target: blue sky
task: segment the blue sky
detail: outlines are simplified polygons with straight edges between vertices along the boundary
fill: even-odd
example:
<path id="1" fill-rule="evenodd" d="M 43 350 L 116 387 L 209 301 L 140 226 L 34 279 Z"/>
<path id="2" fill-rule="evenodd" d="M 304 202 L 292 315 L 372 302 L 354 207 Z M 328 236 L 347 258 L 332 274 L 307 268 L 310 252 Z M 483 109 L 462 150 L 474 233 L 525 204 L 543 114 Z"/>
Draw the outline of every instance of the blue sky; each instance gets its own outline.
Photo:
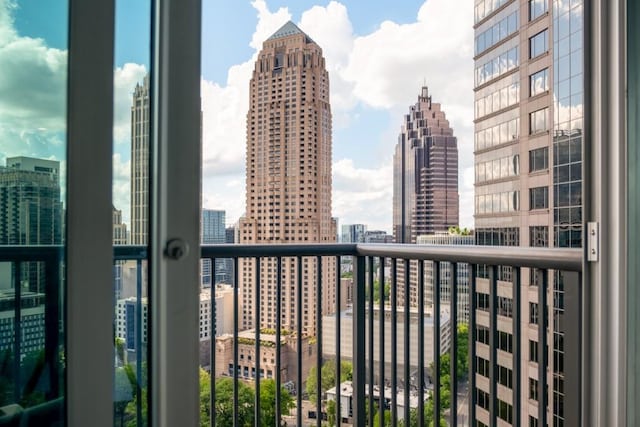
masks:
<path id="1" fill-rule="evenodd" d="M 472 137 L 473 123 L 472 0 L 405 0 L 398 2 L 383 0 L 362 1 L 264 0 L 245 1 L 205 0 L 203 4 L 202 47 L 203 149 L 203 207 L 227 210 L 227 222 L 235 222 L 244 211 L 244 119 L 248 106 L 248 85 L 254 59 L 264 40 L 288 20 L 294 21 L 323 48 L 330 76 L 333 123 L 333 213 L 344 223 L 366 223 L 372 229 L 391 230 L 391 159 L 403 115 L 415 100 L 423 82 L 427 83 L 435 102 L 441 102 L 459 141 L 460 163 L 461 224 L 472 227 Z M 114 202 L 127 220 L 129 215 L 129 111 L 133 87 L 149 70 L 149 0 L 120 0 L 117 4 L 114 127 Z M 13 15 L 13 21 L 0 21 L 0 38 L 4 26 L 16 31 L 15 40 L 31 40 L 35 55 L 43 50 L 65 55 L 67 2 L 20 0 L 18 8 L 12 8 L 10 0 L 0 0 L 0 7 Z M 51 115 L 59 128 L 48 122 L 23 134 L 32 136 L 22 153 L 64 159 L 63 144 L 46 144 L 47 140 L 63 139 L 63 103 L 52 108 Z M 56 63 L 57 85 L 64 81 L 64 66 Z"/>

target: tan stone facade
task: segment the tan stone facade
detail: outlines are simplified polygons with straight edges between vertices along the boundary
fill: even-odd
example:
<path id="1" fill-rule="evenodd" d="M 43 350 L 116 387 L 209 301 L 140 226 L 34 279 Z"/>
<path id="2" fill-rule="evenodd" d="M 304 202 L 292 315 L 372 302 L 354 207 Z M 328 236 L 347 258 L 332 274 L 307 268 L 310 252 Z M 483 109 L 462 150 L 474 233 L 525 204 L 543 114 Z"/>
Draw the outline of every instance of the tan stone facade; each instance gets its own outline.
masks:
<path id="1" fill-rule="evenodd" d="M 255 380 L 256 356 L 254 330 L 239 333 L 238 352 L 238 375 L 240 379 L 247 381 Z M 296 381 L 298 371 L 297 356 L 297 340 L 292 335 L 281 335 L 281 379 L 283 383 Z M 233 376 L 233 347 L 234 341 L 232 335 L 224 335 L 216 339 L 216 357 L 215 376 Z M 260 372 L 262 378 L 275 378 L 277 370 L 276 361 L 276 337 L 272 334 L 261 334 L 261 349 Z M 303 381 L 306 382 L 311 366 L 315 365 L 317 348 L 314 339 L 304 338 L 302 345 L 301 364 Z"/>
<path id="2" fill-rule="evenodd" d="M 239 243 L 246 244 L 330 243 L 336 241 L 336 224 L 331 215 L 331 160 L 332 156 L 331 115 L 329 100 L 329 80 L 321 48 L 290 21 L 265 42 L 256 62 L 250 84 L 250 107 L 247 117 L 246 188 L 246 212 L 240 222 Z M 316 305 L 318 288 L 316 258 L 301 260 L 302 283 L 297 284 L 298 268 L 297 259 L 284 258 L 281 266 L 282 328 L 295 331 L 297 326 L 297 286 L 302 286 L 302 323 L 303 335 L 310 336 L 315 334 Z M 278 278 L 276 259 L 263 259 L 258 273 L 255 260 L 241 260 L 239 264 L 239 284 L 242 309 L 241 328 L 248 329 L 256 326 L 256 306 L 258 296 L 255 292 L 256 274 L 260 276 L 260 327 L 275 328 Z M 322 259 L 322 313 L 331 312 L 335 305 L 335 259 Z"/>

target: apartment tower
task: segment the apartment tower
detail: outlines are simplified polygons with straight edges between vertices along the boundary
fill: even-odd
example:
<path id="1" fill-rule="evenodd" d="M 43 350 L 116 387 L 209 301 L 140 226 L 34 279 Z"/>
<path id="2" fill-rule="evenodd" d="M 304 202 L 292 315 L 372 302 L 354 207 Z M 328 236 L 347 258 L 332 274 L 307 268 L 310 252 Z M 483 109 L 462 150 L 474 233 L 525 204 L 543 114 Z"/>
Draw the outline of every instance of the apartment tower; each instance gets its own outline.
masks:
<path id="1" fill-rule="evenodd" d="M 583 47 L 584 1 L 540 0 L 516 1 L 475 0 L 475 228 L 477 245 L 556 247 L 580 247 L 582 231 L 582 153 L 584 74 Z M 579 406 L 569 402 L 581 396 L 565 395 L 564 372 L 569 361 L 564 360 L 564 328 L 574 327 L 563 320 L 563 276 L 552 272 L 544 279 L 538 271 L 522 268 L 520 316 L 519 326 L 514 321 L 514 276 L 511 268 L 499 268 L 496 289 L 491 284 L 488 271 L 479 270 L 475 297 L 478 325 L 475 333 L 477 356 L 473 363 L 477 374 L 473 394 L 476 405 L 473 411 L 478 426 L 494 425 L 498 422 L 515 425 L 544 426 L 543 417 L 549 425 L 563 426 L 566 413 Z M 490 394 L 498 399 L 496 408 L 490 407 L 485 397 Z M 517 326 L 521 332 L 519 343 L 514 343 L 513 330 Z M 490 324 L 492 305 L 496 307 L 496 324 Z M 521 358 L 514 356 L 514 344 L 519 344 Z M 516 412 L 516 398 L 523 404 L 521 414 Z"/>
<path id="2" fill-rule="evenodd" d="M 264 42 L 255 65 L 250 84 L 250 106 L 247 116 L 246 177 L 246 214 L 240 221 L 240 243 L 247 244 L 327 243 L 336 241 L 336 223 L 331 214 L 331 196 L 332 122 L 329 95 L 329 79 L 321 48 L 292 22 L 288 22 Z M 246 329 L 258 326 L 265 328 L 276 328 L 277 264 L 275 260 L 262 260 L 260 272 L 256 271 L 255 261 L 245 260 L 239 264 L 239 285 L 242 303 L 241 325 Z M 314 335 L 317 292 L 315 259 L 302 259 L 302 283 L 297 284 L 297 259 L 283 258 L 281 267 L 282 299 L 281 325 L 283 329 L 296 330 L 297 285 L 302 287 L 302 335 Z M 322 311 L 327 312 L 333 309 L 335 302 L 335 263 L 330 259 L 322 259 Z M 256 295 L 254 294 L 256 274 L 260 275 L 260 299 L 261 317 L 258 325 L 255 318 Z"/>

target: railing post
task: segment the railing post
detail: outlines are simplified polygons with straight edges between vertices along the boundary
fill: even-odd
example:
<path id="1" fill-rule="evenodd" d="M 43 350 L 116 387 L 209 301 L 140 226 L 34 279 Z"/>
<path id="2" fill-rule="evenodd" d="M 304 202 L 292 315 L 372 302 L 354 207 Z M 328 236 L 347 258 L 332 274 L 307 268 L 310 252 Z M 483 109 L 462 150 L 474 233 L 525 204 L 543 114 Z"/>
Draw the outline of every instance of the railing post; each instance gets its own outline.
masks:
<path id="1" fill-rule="evenodd" d="M 476 282 L 478 265 L 474 264 L 469 264 L 470 275 L 469 280 L 469 368 L 469 393 L 468 414 L 469 426 L 476 426 L 476 374 L 477 370 L 476 363 L 476 344 L 477 336 L 476 332 L 477 328 L 476 311 Z"/>
<path id="2" fill-rule="evenodd" d="M 366 350 L 365 339 L 366 318 L 365 320 L 365 257 L 356 255 L 354 265 L 353 314 L 353 329 L 352 333 L 353 342 L 352 353 L 353 367 L 353 425 L 358 426 L 366 426 L 365 415 Z"/>
<path id="3" fill-rule="evenodd" d="M 564 418 L 571 423 L 575 420 L 577 426 L 583 422 L 581 418 L 582 410 L 582 394 L 574 391 L 582 390 L 583 382 L 581 377 L 582 367 L 582 344 L 581 339 L 583 331 L 582 322 L 582 275 L 577 272 L 565 272 L 560 273 L 563 281 L 564 295 L 564 312 L 560 324 L 563 332 L 564 366 L 564 408 Z"/>

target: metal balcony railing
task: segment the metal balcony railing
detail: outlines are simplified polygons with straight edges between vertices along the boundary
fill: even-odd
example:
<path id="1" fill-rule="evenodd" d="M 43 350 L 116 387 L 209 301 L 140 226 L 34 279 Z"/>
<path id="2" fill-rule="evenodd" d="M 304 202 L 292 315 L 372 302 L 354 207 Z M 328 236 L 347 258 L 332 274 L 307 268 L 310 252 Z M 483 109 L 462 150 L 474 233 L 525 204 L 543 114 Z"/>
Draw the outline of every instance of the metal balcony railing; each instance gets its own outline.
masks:
<path id="1" fill-rule="evenodd" d="M 278 426 L 286 415 L 282 400 L 282 342 L 289 337 L 295 358 L 292 368 L 296 409 L 293 421 L 294 425 L 323 424 L 327 394 L 322 388 L 321 365 L 328 359 L 352 361 L 353 371 L 348 396 L 342 396 L 341 363 L 335 363 L 335 411 L 338 423 L 374 426 L 374 413 L 379 412 L 379 427 L 385 425 L 384 411 L 389 410 L 392 426 L 410 419 L 410 425 L 427 425 L 425 406 L 429 402 L 435 416 L 457 426 L 459 403 L 467 403 L 465 425 L 476 425 L 476 420 L 495 426 L 499 418 L 517 426 L 524 415 L 522 396 L 529 383 L 522 370 L 525 338 L 532 333 L 521 318 L 522 294 L 537 292 L 538 309 L 537 316 L 537 374 L 538 425 L 545 425 L 558 408 L 549 403 L 554 387 L 548 384 L 548 375 L 561 375 L 565 391 L 561 415 L 568 425 L 579 425 L 581 408 L 582 276 L 582 250 L 505 247 L 344 244 L 295 244 L 287 245 L 202 245 L 200 258 L 212 260 L 212 279 L 215 275 L 216 259 L 231 258 L 234 268 L 232 343 L 231 360 L 217 360 L 215 326 L 211 324 L 211 385 L 210 424 L 216 425 L 216 363 L 230 365 L 232 369 L 217 372 L 233 380 L 233 425 L 239 425 L 239 394 L 241 382 L 254 384 L 253 425 L 262 425 L 260 399 L 262 357 L 252 358 L 250 375 L 241 375 L 239 346 L 251 344 L 256 357 L 267 344 L 260 328 L 266 317 L 262 297 L 274 298 L 275 373 L 276 391 L 274 412 Z M 20 268 L 26 262 L 41 262 L 44 266 L 44 369 L 48 410 L 58 414 L 62 409 L 60 386 L 61 364 L 60 351 L 63 335 L 59 279 L 64 273 L 60 247 L 0 247 L 0 262 L 12 264 L 16 301 L 21 300 Z M 460 279 L 468 284 L 468 397 L 467 402 L 459 402 L 457 362 L 460 342 L 455 339 L 462 285 Z M 137 296 L 136 345 L 141 349 L 143 262 L 148 257 L 144 247 L 118 246 L 114 248 L 114 261 L 135 260 Z M 274 266 L 271 276 L 257 273 L 250 284 L 253 312 L 242 312 L 239 284 L 241 264 L 249 262 L 258 273 Z M 303 402 L 303 369 L 310 363 L 317 365 L 315 402 Z M 440 372 L 445 351 L 450 354 L 450 411 L 444 412 Z M 142 355 L 136 351 L 137 388 L 134 392 L 137 424 L 143 426 Z M 512 373 L 510 396 L 500 389 L 498 355 L 510 358 Z M 562 335 L 564 364 L 561 368 L 549 359 L 548 340 L 556 331 Z M 14 304 L 14 354 L 21 355 L 21 304 Z M 18 357 L 14 367 L 14 403 L 22 401 L 25 391 Z M 351 289 L 340 287 L 342 259 L 351 259 L 353 284 Z M 304 309 L 314 314 L 312 327 L 315 340 L 308 340 L 304 348 L 302 339 L 310 325 L 303 325 Z M 241 315 L 252 324 L 253 339 L 241 342 Z M 536 269 L 536 287 L 522 285 L 522 269 Z M 489 366 L 481 368 L 487 379 L 480 378 L 477 355 L 488 350 Z M 293 315 L 285 312 L 285 320 L 294 330 L 283 332 L 283 302 L 294 305 Z M 509 353 L 502 350 L 500 331 L 512 333 Z M 260 291 L 268 281 L 275 282 L 276 296 L 261 295 Z M 488 299 L 477 309 L 476 295 L 481 287 Z M 41 405 L 23 410 L 25 418 L 45 408 Z M 295 282 L 289 287 L 295 294 L 283 295 L 283 280 Z M 305 295 L 315 295 L 315 307 L 304 307 Z M 212 289 L 210 319 L 216 319 L 215 295 Z M 477 392 L 479 379 L 484 385 L 488 381 L 489 393 Z M 509 307 L 499 306 L 499 297 L 513 300 Z M 314 350 L 313 358 L 303 358 L 303 350 Z M 425 340 L 425 327 L 431 328 L 432 340 Z M 443 301 L 443 282 L 447 280 L 447 301 Z M 374 301 L 374 281 L 378 281 L 378 300 Z M 453 339 L 443 339 L 447 326 Z M 478 335 L 478 328 L 488 328 L 488 334 Z M 389 282 L 389 296 L 385 297 L 384 284 Z M 332 322 L 333 331 L 325 330 L 329 318 Z M 426 372 L 431 372 L 432 385 L 428 384 Z M 430 323 L 423 320 L 430 312 Z M 303 408 L 314 408 L 305 415 Z M 510 266 L 509 275 L 502 271 Z M 550 293 L 549 282 L 555 283 Z M 328 286 L 336 283 L 335 291 Z"/>

